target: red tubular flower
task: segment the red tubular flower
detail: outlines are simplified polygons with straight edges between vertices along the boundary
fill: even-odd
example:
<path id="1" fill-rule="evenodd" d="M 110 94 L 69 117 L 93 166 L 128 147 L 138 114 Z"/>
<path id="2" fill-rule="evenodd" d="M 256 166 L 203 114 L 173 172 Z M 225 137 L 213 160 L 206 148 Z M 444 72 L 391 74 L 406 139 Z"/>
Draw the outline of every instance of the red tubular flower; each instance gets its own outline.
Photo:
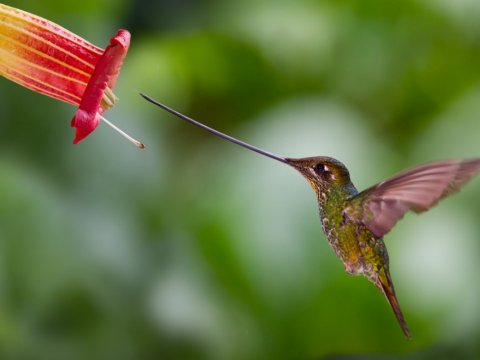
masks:
<path id="1" fill-rule="evenodd" d="M 104 110 L 101 106 L 101 102 L 105 92 L 108 89 L 113 89 L 120 71 L 123 60 L 128 50 L 130 39 L 130 35 L 128 31 L 124 30 L 119 30 L 116 36 L 111 39 L 109 45 L 99 59 L 91 76 L 82 98 L 79 108 L 71 122 L 71 126 L 76 128 L 76 137 L 73 143 L 77 143 L 93 132 L 99 123 Z"/>
<path id="2" fill-rule="evenodd" d="M 77 129 L 74 143 L 78 143 L 95 130 L 101 120 L 105 120 L 109 125 L 113 125 L 103 118 L 103 113 L 115 104 L 116 100 L 113 90 L 130 43 L 130 33 L 125 30 L 119 30 L 104 51 L 60 26 L 38 16 L 4 5 L 0 3 L 0 75 L 32 90 L 79 107 L 70 125 Z M 143 143 L 133 140 L 138 147 L 143 148 Z M 125 136 L 131 140 L 129 136 L 121 132 Z"/>

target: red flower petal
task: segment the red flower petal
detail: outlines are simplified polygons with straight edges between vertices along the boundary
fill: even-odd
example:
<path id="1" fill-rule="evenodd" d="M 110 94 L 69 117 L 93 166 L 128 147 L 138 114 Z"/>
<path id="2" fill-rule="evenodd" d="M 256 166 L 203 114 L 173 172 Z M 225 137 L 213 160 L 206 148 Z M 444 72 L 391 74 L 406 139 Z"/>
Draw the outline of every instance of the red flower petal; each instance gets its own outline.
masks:
<path id="1" fill-rule="evenodd" d="M 113 90 L 130 43 L 130 33 L 125 30 L 119 30 L 116 36 L 110 40 L 110 44 L 100 58 L 97 63 L 83 95 L 79 108 L 71 122 L 71 126 L 76 128 L 76 136 L 74 142 L 75 144 L 82 140 L 92 132 L 93 132 L 100 122 L 101 116 L 106 108 L 105 104 L 102 108 L 101 103 L 106 89 L 108 88 Z"/>
<path id="2" fill-rule="evenodd" d="M 21 10 L 0 3 L 0 74 L 9 79 L 36 92 L 79 106 L 71 122 L 71 126 L 76 128 L 75 144 L 79 142 L 95 130 L 101 120 L 103 112 L 113 106 L 116 100 L 113 90 L 129 46 L 130 33 L 120 29 L 104 51 L 62 27 L 48 20 Z M 110 123 L 105 121 L 141 149 L 144 145 L 127 135 Z"/>
<path id="3" fill-rule="evenodd" d="M 6 5 L 0 4 L 0 74 L 13 81 L 32 90 L 75 105 L 79 105 L 86 86 L 103 50 L 54 23 L 37 16 Z"/>

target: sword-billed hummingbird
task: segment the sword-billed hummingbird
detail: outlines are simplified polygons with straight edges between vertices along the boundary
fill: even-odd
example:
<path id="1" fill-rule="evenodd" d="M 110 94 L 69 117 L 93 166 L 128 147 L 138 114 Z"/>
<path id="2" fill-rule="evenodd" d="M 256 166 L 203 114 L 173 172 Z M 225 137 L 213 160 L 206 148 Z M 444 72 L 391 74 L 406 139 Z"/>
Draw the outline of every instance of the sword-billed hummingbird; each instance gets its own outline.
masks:
<path id="1" fill-rule="evenodd" d="M 406 323 L 396 296 L 389 270 L 389 258 L 383 238 L 404 215 L 409 210 L 418 213 L 424 212 L 437 204 L 440 200 L 457 191 L 480 170 L 480 158 L 464 160 L 443 160 L 424 164 L 412 168 L 359 192 L 351 182 L 348 169 L 338 160 L 323 156 L 300 158 L 285 158 L 251 145 L 218 131 L 172 109 L 143 94 L 140 95 L 147 100 L 180 118 L 220 137 L 253 151 L 291 166 L 303 175 L 316 193 L 322 227 L 329 243 L 344 265 L 346 272 L 353 275 L 363 274 L 369 280 L 385 295 L 406 337 L 410 338 L 410 332 Z"/>

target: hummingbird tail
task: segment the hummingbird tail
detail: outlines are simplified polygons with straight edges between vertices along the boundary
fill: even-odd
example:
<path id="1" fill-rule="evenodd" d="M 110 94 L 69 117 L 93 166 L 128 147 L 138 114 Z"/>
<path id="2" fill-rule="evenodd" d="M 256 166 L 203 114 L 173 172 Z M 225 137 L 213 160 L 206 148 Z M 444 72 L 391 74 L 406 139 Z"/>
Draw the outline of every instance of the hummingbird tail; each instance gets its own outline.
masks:
<path id="1" fill-rule="evenodd" d="M 397 299 L 391 278 L 387 270 L 383 269 L 378 275 L 376 283 L 377 287 L 382 291 L 390 305 L 401 327 L 403 332 L 407 339 L 411 339 L 411 334 L 409 330 L 408 326 L 403 316 L 399 303 Z"/>

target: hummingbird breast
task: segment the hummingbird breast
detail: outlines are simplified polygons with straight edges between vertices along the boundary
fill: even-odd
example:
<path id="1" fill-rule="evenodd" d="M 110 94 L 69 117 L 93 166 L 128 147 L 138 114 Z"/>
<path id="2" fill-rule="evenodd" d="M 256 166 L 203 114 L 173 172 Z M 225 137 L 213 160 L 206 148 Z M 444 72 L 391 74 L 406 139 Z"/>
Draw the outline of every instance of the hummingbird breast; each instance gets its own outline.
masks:
<path id="1" fill-rule="evenodd" d="M 353 275 L 365 274 L 370 280 L 376 278 L 379 268 L 388 267 L 388 254 L 382 238 L 377 238 L 367 227 L 362 224 L 355 223 L 344 216 L 343 211 L 347 204 L 348 198 L 356 193 L 356 189 L 341 189 L 336 191 L 332 188 L 327 191 L 318 194 L 320 218 L 323 230 L 331 247 L 344 264 L 346 272 Z"/>

